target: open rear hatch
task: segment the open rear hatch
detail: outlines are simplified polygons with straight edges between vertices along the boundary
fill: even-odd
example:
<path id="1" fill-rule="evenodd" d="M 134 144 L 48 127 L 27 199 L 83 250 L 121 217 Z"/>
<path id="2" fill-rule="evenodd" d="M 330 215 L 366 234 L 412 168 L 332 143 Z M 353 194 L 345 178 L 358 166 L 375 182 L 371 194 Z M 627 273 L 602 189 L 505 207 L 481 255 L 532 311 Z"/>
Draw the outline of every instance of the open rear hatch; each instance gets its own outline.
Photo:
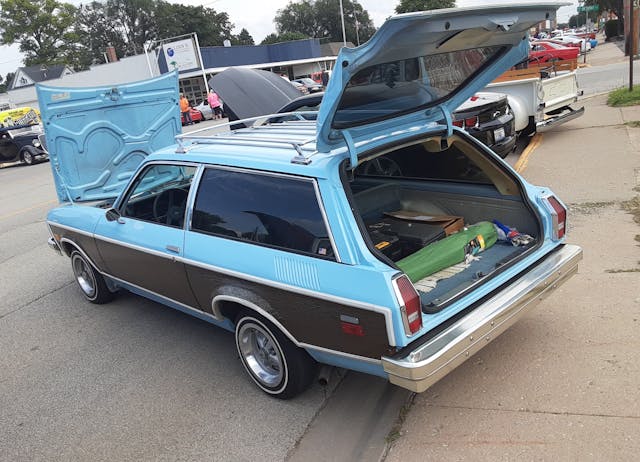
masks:
<path id="1" fill-rule="evenodd" d="M 358 48 L 341 50 L 318 116 L 318 150 L 326 151 L 346 145 L 350 155 L 343 165 L 344 187 L 351 192 L 353 208 L 373 255 L 405 273 L 419 293 L 424 312 L 437 313 L 463 294 L 488 280 L 537 247 L 544 240 L 540 218 L 529 203 L 522 182 L 504 163 L 468 135 L 453 126 L 452 114 L 462 103 L 529 53 L 528 30 L 540 22 L 553 17 L 561 3 L 537 3 L 448 9 L 398 15 L 389 19 L 366 44 Z"/>

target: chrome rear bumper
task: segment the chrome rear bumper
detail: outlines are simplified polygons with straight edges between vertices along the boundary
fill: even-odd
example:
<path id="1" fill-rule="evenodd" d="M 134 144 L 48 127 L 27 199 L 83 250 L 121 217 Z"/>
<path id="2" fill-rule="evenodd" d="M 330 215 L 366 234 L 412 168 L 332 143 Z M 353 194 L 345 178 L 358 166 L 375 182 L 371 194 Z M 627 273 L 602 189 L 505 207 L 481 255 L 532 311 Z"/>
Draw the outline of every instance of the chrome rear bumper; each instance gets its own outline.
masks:
<path id="1" fill-rule="evenodd" d="M 571 109 L 567 112 L 546 119 L 536 124 L 536 132 L 542 133 L 548 131 L 556 126 L 577 118 L 583 115 L 585 110 L 583 106 L 577 110 Z"/>
<path id="2" fill-rule="evenodd" d="M 401 352 L 400 356 L 382 357 L 382 364 L 389 377 L 390 382 L 415 392 L 423 392 L 482 348 L 513 324 L 538 302 L 551 293 L 577 271 L 579 262 L 582 257 L 582 250 L 579 246 L 565 244 L 547 256 L 533 269 L 512 282 L 499 292 L 484 302 L 468 314 L 434 337 L 419 345 Z"/>

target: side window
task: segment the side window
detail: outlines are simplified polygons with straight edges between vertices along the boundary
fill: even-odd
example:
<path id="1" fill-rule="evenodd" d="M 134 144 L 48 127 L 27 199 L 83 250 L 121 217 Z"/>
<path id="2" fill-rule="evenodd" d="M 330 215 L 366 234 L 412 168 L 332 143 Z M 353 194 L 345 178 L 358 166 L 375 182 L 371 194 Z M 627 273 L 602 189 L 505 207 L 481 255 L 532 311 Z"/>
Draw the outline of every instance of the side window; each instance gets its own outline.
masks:
<path id="1" fill-rule="evenodd" d="M 289 177 L 208 168 L 204 173 L 197 193 L 192 220 L 192 230 L 196 231 L 300 252 L 320 257 L 334 259 L 331 245 L 312 181 Z"/>
<path id="2" fill-rule="evenodd" d="M 186 213 L 186 205 L 188 195 L 196 169 L 195 166 L 155 164 L 147 167 L 139 174 L 121 208 L 121 214 L 127 217 L 166 225 L 179 228 L 183 227 Z"/>

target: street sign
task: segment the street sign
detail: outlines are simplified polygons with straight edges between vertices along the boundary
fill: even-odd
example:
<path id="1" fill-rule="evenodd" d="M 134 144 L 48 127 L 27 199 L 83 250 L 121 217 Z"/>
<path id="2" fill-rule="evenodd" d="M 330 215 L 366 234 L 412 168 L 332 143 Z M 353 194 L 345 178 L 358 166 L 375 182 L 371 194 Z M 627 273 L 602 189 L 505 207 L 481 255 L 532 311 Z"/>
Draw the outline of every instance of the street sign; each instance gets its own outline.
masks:
<path id="1" fill-rule="evenodd" d="M 589 5 L 585 6 L 578 6 L 577 9 L 578 13 L 585 12 L 595 11 L 599 11 L 599 5 Z"/>

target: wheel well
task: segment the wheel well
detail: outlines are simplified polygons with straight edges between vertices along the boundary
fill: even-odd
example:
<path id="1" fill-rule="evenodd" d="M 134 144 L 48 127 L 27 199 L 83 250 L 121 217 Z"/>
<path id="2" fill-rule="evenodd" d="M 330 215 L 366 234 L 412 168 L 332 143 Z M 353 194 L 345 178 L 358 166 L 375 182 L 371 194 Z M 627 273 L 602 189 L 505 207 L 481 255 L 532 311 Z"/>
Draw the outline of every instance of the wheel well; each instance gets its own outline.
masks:
<path id="1" fill-rule="evenodd" d="M 240 303 L 228 300 L 221 300 L 216 303 L 216 310 L 221 316 L 230 320 L 235 324 L 237 321 L 238 314 L 242 311 L 250 310 L 250 308 Z"/>

